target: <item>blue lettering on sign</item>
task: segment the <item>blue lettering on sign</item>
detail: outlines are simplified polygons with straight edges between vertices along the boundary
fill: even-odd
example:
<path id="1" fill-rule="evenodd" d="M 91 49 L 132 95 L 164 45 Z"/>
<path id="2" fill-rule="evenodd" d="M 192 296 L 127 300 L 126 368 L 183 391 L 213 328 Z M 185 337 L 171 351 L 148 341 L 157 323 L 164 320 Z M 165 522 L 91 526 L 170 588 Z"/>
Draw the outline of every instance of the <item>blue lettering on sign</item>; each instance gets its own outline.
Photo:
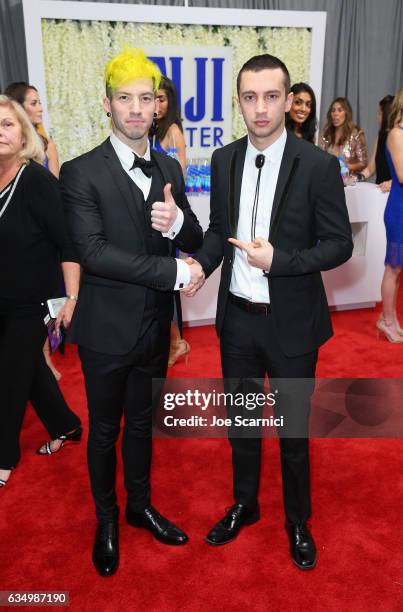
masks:
<path id="1" fill-rule="evenodd" d="M 182 107 L 181 102 L 181 63 L 183 59 L 182 57 L 171 57 L 171 78 L 174 83 L 176 87 L 177 93 L 177 97 L 179 109 L 183 108 Z"/>
<path id="2" fill-rule="evenodd" d="M 194 146 L 193 140 L 193 136 L 194 132 L 198 129 L 195 127 L 187 127 L 186 130 L 189 134 L 189 146 L 192 147 Z"/>
<path id="3" fill-rule="evenodd" d="M 221 138 L 223 135 L 223 129 L 219 127 L 214 127 L 214 135 L 213 146 L 215 147 L 219 145 L 220 147 L 224 146 L 224 144 L 221 139 Z"/>
<path id="4" fill-rule="evenodd" d="M 223 77 L 223 66 L 224 58 L 213 58 L 212 61 L 213 62 L 214 76 L 213 80 L 214 86 L 213 109 L 213 115 L 211 119 L 213 121 L 223 121 L 222 110 L 222 99 Z"/>
<path id="5" fill-rule="evenodd" d="M 148 59 L 156 64 L 159 68 L 162 74 L 166 76 L 167 75 L 166 66 L 166 62 L 165 57 L 157 57 L 149 56 Z"/>
<path id="6" fill-rule="evenodd" d="M 195 58 L 196 63 L 197 77 L 196 93 L 197 101 L 197 111 L 194 107 L 195 97 L 191 97 L 186 103 L 184 108 L 186 118 L 190 121 L 199 121 L 204 118 L 205 114 L 206 92 L 206 66 L 207 58 Z"/>
<path id="7" fill-rule="evenodd" d="M 207 142 L 207 139 L 210 139 L 210 129 L 207 127 L 202 127 L 200 131 L 201 131 L 201 136 L 200 141 L 201 147 L 209 147 L 211 143 Z"/>
<path id="8" fill-rule="evenodd" d="M 169 71 L 177 90 L 179 108 L 183 108 L 185 117 L 190 122 L 200 122 L 206 117 L 206 75 L 208 58 L 195 57 L 196 67 L 196 77 L 195 81 L 196 89 L 195 96 L 190 97 L 182 106 L 182 67 L 183 57 L 148 56 L 150 60 L 157 64 L 162 74 L 167 77 Z M 203 127 L 199 125 L 195 127 L 185 127 L 189 141 L 188 146 L 212 147 L 225 146 L 222 141 L 223 131 L 222 127 Z M 223 66 L 225 58 L 210 58 L 213 66 L 213 93 L 211 121 L 220 122 L 224 120 L 223 115 Z M 166 70 L 168 61 L 170 65 L 170 71 Z"/>
<path id="9" fill-rule="evenodd" d="M 185 127 L 185 133 L 188 137 L 188 141 L 187 146 L 191 147 L 196 146 L 207 148 L 211 147 L 224 146 L 224 144 L 221 139 L 223 135 L 223 129 L 217 126 L 213 127 L 207 126 L 202 127 L 196 126 L 198 127 Z M 212 138 L 214 142 L 208 142 Z"/>

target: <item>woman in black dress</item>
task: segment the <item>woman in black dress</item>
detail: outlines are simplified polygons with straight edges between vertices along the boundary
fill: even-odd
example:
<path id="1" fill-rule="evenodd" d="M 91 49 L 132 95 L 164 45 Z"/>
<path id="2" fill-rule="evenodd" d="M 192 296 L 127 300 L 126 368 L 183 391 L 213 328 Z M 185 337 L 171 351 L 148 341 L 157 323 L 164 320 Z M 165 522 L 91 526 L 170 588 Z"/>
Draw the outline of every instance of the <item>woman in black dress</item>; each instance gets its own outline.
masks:
<path id="1" fill-rule="evenodd" d="M 68 407 L 53 375 L 47 366 L 42 349 L 48 331 L 43 320 L 47 313 L 46 300 L 60 297 L 62 288 L 62 270 L 68 298 L 57 319 L 57 325 L 69 326 L 78 294 L 80 269 L 66 229 L 57 179 L 41 165 L 43 150 L 39 139 L 24 110 L 16 103 L 5 96 L 0 96 L 0 402 L 1 416 L 0 439 L 0 486 L 4 486 L 20 458 L 19 436 L 27 402 L 29 399 L 52 439 L 38 450 L 38 454 L 51 454 L 59 450 L 67 440 L 79 441 L 82 432 L 80 420 Z"/>

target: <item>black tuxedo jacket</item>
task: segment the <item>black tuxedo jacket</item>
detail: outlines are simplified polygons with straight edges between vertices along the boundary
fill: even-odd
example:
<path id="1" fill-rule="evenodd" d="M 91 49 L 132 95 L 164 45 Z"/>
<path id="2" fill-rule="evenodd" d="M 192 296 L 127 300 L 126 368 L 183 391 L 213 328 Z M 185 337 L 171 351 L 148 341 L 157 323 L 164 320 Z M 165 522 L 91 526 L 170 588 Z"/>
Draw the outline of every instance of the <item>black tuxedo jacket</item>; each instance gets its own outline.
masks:
<path id="1" fill-rule="evenodd" d="M 333 335 L 326 297 L 320 272 L 334 268 L 345 262 L 351 256 L 353 245 L 343 186 L 337 158 L 288 132 L 278 178 L 271 215 L 270 234 L 266 237 L 274 246 L 273 262 L 270 271 L 266 274 L 269 287 L 272 314 L 279 343 L 285 355 L 291 357 L 313 351 Z M 216 327 L 219 336 L 222 330 L 231 279 L 235 247 L 228 242 L 228 237 L 236 237 L 243 170 L 247 145 L 247 136 L 213 152 L 212 163 L 210 224 L 202 247 L 195 256 L 202 266 L 207 276 L 223 261 L 217 308 Z M 264 195 L 260 194 L 260 206 L 264 201 Z"/>
<path id="2" fill-rule="evenodd" d="M 108 138 L 105 142 L 91 151 L 62 165 L 60 179 L 67 220 L 73 241 L 78 253 L 83 271 L 79 298 L 74 314 L 70 331 L 70 341 L 99 352 L 118 355 L 127 353 L 134 347 L 140 334 L 148 289 L 166 293 L 166 298 L 172 307 L 177 265 L 174 258 L 175 246 L 186 252 L 193 252 L 201 246 L 203 233 L 197 219 L 191 210 L 186 197 L 182 172 L 179 163 L 164 154 L 152 152 L 152 158 L 162 174 L 163 182 L 172 184 L 172 193 L 176 203 L 184 212 L 184 224 L 173 242 L 166 239 L 166 256 L 152 254 L 151 223 L 146 214 L 142 197 L 134 198 L 130 183 Z M 169 317 L 172 313 L 172 308 L 164 309 L 160 316 Z M 162 189 L 158 200 L 164 201 Z"/>

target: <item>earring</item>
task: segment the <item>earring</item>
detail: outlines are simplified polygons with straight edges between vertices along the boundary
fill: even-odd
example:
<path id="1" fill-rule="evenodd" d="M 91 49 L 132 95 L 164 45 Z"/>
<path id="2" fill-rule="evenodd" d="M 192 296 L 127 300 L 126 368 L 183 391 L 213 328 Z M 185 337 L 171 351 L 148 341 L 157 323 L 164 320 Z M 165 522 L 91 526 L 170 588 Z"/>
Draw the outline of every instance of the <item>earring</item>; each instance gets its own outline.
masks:
<path id="1" fill-rule="evenodd" d="M 109 112 L 107 112 L 106 115 L 107 117 L 111 117 L 111 113 Z"/>
<path id="2" fill-rule="evenodd" d="M 154 111 L 152 124 L 150 130 L 150 134 L 153 135 L 156 133 L 157 129 L 157 122 L 156 117 L 157 119 L 157 113 L 155 112 Z"/>

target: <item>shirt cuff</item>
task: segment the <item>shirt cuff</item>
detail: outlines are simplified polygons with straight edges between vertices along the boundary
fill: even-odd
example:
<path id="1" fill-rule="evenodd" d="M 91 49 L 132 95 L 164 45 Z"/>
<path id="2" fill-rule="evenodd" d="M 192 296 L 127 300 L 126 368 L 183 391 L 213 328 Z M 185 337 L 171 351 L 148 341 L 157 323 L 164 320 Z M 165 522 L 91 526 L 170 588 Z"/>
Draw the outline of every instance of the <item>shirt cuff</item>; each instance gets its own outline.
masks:
<path id="1" fill-rule="evenodd" d="M 185 261 L 180 259 L 176 259 L 177 265 L 177 271 L 176 282 L 173 290 L 178 290 L 183 288 L 190 283 L 191 275 L 189 265 L 185 263 Z"/>
<path id="2" fill-rule="evenodd" d="M 171 240 L 174 240 L 181 229 L 184 221 L 184 215 L 182 210 L 178 207 L 177 208 L 178 213 L 175 221 L 171 227 L 166 233 L 162 232 L 162 236 Z"/>

